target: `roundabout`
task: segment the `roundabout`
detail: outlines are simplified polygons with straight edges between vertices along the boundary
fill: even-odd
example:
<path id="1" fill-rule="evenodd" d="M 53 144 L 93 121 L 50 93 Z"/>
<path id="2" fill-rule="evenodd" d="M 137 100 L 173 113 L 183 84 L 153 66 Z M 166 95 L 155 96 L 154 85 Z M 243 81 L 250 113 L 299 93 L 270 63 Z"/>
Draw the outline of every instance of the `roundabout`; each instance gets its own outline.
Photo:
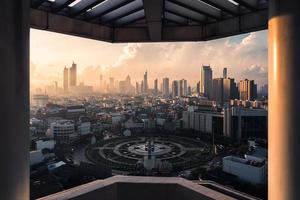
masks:
<path id="1" fill-rule="evenodd" d="M 199 167 L 211 158 L 211 146 L 208 144 L 201 141 L 183 137 L 171 136 L 155 136 L 153 137 L 141 136 L 135 137 L 122 137 L 99 141 L 96 143 L 88 147 L 85 154 L 88 160 L 94 163 L 116 171 L 127 173 L 135 173 L 139 170 L 141 165 L 147 171 L 156 171 L 154 170 L 162 171 L 157 168 L 164 168 L 161 166 L 167 166 L 169 172 L 174 172 Z"/>

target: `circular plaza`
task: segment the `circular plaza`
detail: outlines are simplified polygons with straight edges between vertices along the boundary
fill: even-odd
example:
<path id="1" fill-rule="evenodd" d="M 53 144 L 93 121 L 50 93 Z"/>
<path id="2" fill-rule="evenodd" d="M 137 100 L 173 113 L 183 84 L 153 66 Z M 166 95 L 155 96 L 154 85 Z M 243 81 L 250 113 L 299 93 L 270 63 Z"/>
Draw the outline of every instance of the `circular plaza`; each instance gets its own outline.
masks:
<path id="1" fill-rule="evenodd" d="M 133 173 L 137 170 L 137 166 L 142 163 L 151 163 L 150 161 L 157 163 L 167 163 L 171 166 L 172 172 L 174 172 L 198 167 L 211 158 L 211 146 L 201 141 L 183 137 L 172 136 L 150 137 L 137 136 L 139 137 L 122 137 L 99 141 L 95 144 L 88 147 L 85 154 L 90 161 L 98 165 L 101 165 L 110 169 L 124 172 Z M 155 168 L 154 164 L 152 168 Z"/>

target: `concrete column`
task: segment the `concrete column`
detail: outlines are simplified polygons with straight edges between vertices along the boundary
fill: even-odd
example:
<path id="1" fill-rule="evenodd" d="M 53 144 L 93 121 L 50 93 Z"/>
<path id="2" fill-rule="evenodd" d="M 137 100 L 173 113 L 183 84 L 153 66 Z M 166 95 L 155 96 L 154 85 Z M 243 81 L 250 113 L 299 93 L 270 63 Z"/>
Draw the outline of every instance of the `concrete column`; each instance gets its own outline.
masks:
<path id="1" fill-rule="evenodd" d="M 269 200 L 282 200 L 291 199 L 296 200 L 300 199 L 300 108 L 300 1 L 296 0 L 270 0 L 269 9 L 269 76 L 269 137 L 269 169 L 268 173 L 269 189 Z"/>
<path id="2" fill-rule="evenodd" d="M 28 125 L 29 113 L 29 12 L 30 7 L 29 0 L 0 0 L 0 7 L 1 8 L 0 15 L 0 161 L 0 200 L 24 200 L 29 199 L 29 165 L 28 161 L 29 131 Z"/>

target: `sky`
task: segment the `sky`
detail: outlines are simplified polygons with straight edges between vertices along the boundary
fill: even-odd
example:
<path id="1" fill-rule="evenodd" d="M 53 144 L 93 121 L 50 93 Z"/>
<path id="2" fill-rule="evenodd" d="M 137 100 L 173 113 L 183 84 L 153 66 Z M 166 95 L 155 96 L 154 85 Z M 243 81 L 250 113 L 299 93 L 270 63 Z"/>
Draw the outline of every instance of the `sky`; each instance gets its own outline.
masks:
<path id="1" fill-rule="evenodd" d="M 152 87 L 154 78 L 158 78 L 160 83 L 162 78 L 167 77 L 173 80 L 187 79 L 190 86 L 194 87 L 199 80 L 200 74 L 200 67 L 203 65 L 210 65 L 213 70 L 213 78 L 221 77 L 223 68 L 228 67 L 228 76 L 234 78 L 238 81 L 246 78 L 255 80 L 259 86 L 267 83 L 267 31 L 261 31 L 215 40 L 204 42 L 148 43 L 133 43 L 115 44 L 77 37 L 39 30 L 31 29 L 30 34 L 30 67 L 31 89 L 42 88 L 47 85 L 53 85 L 56 80 L 62 88 L 63 70 L 65 66 L 70 67 L 73 61 L 77 63 L 78 73 L 78 81 L 88 85 L 98 86 L 99 82 L 99 77 L 101 73 L 106 80 L 113 76 L 117 80 L 124 80 L 127 75 L 131 76 L 132 83 L 134 86 L 136 81 L 140 82 L 143 78 L 143 74 L 147 69 L 150 88 Z"/>

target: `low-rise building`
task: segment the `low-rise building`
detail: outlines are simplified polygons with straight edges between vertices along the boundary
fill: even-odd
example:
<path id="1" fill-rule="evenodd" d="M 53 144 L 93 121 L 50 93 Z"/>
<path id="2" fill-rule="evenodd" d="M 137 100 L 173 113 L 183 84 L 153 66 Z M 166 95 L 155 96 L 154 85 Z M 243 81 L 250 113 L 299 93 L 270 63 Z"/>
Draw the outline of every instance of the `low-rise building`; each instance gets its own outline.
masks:
<path id="1" fill-rule="evenodd" d="M 50 131 L 53 136 L 54 136 L 54 140 L 58 143 L 67 143 L 67 144 L 71 143 L 71 139 L 75 133 L 75 126 L 73 121 L 69 120 L 59 120 L 52 123 L 51 123 L 50 127 Z"/>
<path id="2" fill-rule="evenodd" d="M 246 108 L 238 106 L 232 106 L 219 111 L 213 110 L 207 110 L 183 111 L 182 115 L 183 127 L 185 129 L 195 130 L 204 133 L 226 136 L 238 140 L 250 138 L 260 138 L 267 139 L 267 111 L 264 109 L 260 109 Z"/>
<path id="3" fill-rule="evenodd" d="M 39 140 L 37 141 L 36 142 L 36 149 L 39 150 L 48 149 L 52 149 L 50 150 L 54 149 L 55 143 L 55 141 L 53 140 Z"/>
<path id="4" fill-rule="evenodd" d="M 223 171 L 228 173 L 231 174 L 238 176 L 239 179 L 253 184 L 265 184 L 267 181 L 267 166 L 265 160 L 257 158 L 253 156 L 245 156 L 245 158 L 241 158 L 233 156 L 228 156 L 223 158 Z"/>
<path id="5" fill-rule="evenodd" d="M 38 150 L 34 151 L 30 151 L 30 165 L 33 165 L 38 164 L 42 162 L 44 158 L 41 150 Z"/>

